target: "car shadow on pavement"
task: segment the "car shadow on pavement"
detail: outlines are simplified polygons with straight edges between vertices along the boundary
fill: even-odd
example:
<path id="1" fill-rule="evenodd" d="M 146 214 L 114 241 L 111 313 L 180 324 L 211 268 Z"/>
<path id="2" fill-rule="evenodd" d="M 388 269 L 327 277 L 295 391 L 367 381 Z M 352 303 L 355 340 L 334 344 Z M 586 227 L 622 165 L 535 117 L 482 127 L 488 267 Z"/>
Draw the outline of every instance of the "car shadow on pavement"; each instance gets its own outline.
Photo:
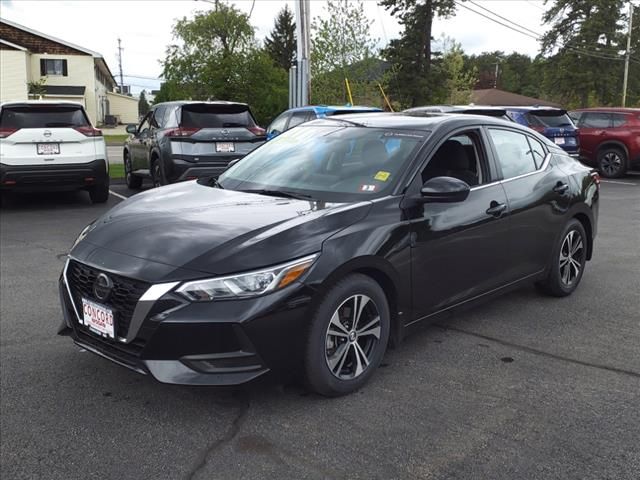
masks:
<path id="1" fill-rule="evenodd" d="M 52 210 L 71 207 L 76 208 L 89 208 L 93 207 L 88 192 L 82 191 L 73 191 L 69 192 L 43 192 L 33 193 L 3 192 L 0 206 L 3 212 L 7 211 Z M 95 205 L 100 207 L 100 204 Z"/>

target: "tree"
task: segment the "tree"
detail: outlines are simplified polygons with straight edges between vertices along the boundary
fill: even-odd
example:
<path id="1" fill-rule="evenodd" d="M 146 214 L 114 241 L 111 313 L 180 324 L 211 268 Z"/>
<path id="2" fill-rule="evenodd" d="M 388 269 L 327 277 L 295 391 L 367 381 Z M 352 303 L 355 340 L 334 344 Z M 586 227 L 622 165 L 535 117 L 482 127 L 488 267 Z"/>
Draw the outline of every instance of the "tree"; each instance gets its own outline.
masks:
<path id="1" fill-rule="evenodd" d="M 138 110 L 139 116 L 143 116 L 147 114 L 149 110 L 150 106 L 147 100 L 146 99 L 145 90 L 142 90 L 139 97 L 138 106 Z"/>
<path id="2" fill-rule="evenodd" d="M 442 95 L 442 86 L 438 81 L 440 71 L 432 72 L 434 62 L 431 45 L 433 20 L 438 16 L 447 17 L 455 13 L 455 0 L 381 0 L 379 4 L 398 18 L 403 30 L 400 38 L 392 40 L 384 52 L 385 57 L 392 65 L 393 74 L 391 80 L 392 94 L 407 106 L 418 106 L 429 102 L 433 97 Z"/>
<path id="3" fill-rule="evenodd" d="M 625 25 L 624 0 L 554 0 L 544 15 L 543 21 L 552 26 L 542 38 L 542 52 L 548 56 L 548 64 L 543 89 L 555 93 L 562 102 L 572 106 L 587 106 L 591 104 L 619 104 L 621 97 L 621 90 L 623 65 L 621 52 L 625 49 L 624 29 Z"/>
<path id="4" fill-rule="evenodd" d="M 214 9 L 196 13 L 193 18 L 183 18 L 175 24 L 173 31 L 176 43 L 168 46 L 163 64 L 165 81 L 161 87 L 157 102 L 171 100 L 211 100 L 215 99 L 237 101 L 249 103 L 259 123 L 264 124 L 287 107 L 287 73 L 274 64 L 264 51 L 259 49 L 247 15 L 242 13 L 232 5 L 219 1 Z"/>
<path id="5" fill-rule="evenodd" d="M 475 68 L 465 69 L 465 56 L 461 44 L 449 38 L 444 37 L 443 40 L 442 72 L 445 79 L 446 93 L 447 95 L 446 102 L 452 104 L 468 104 L 471 100 L 471 92 L 477 80 L 477 71 Z"/>
<path id="6" fill-rule="evenodd" d="M 314 18 L 312 26 L 313 35 L 311 45 L 311 93 L 312 103 L 344 103 L 348 101 L 344 78 L 349 80 L 355 98 L 370 97 L 371 90 L 377 87 L 379 60 L 375 58 L 376 40 L 371 38 L 370 31 L 371 22 L 365 14 L 362 0 L 351 1 L 345 0 L 328 0 L 325 5 L 326 16 Z"/>
<path id="7" fill-rule="evenodd" d="M 291 10 L 287 5 L 278 13 L 275 22 L 274 27 L 269 36 L 264 39 L 264 47 L 266 51 L 276 64 L 286 71 L 288 71 L 294 63 L 295 59 L 297 46 L 295 32 L 296 27 Z"/>

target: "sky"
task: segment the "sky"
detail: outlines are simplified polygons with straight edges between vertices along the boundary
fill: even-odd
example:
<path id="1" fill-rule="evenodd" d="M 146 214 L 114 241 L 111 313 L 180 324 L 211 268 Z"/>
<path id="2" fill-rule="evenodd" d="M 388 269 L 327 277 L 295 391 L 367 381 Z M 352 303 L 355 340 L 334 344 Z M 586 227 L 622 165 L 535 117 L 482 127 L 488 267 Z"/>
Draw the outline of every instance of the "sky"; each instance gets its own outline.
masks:
<path id="1" fill-rule="evenodd" d="M 192 16 L 196 11 L 210 9 L 214 6 L 200 0 L 0 0 L 0 16 L 30 28 L 100 53 L 104 56 L 113 74 L 118 77 L 117 46 L 118 38 L 122 39 L 124 83 L 131 85 L 133 93 L 158 88 L 162 69 L 160 62 L 164 57 L 166 46 L 172 42 L 172 26 L 176 19 Z M 460 42 L 467 53 L 499 50 L 534 55 L 538 53 L 539 45 L 535 39 L 506 28 L 460 6 L 453 18 L 434 20 L 433 34 L 436 39 L 443 34 Z M 475 0 L 475 3 L 521 25 L 534 32 L 542 34 L 546 30 L 541 21 L 544 8 L 544 0 Z M 379 38 L 381 48 L 390 40 L 399 36 L 401 29 L 395 18 L 373 0 L 364 0 L 365 13 L 371 21 L 372 38 Z M 293 12 L 294 0 L 256 0 L 250 20 L 256 31 L 256 36 L 260 41 L 271 31 L 277 12 L 287 3 Z M 311 17 L 323 16 L 325 2 L 321 0 L 311 0 Z M 249 14 L 254 0 L 231 0 L 241 10 Z M 487 11 L 468 3 L 468 6 L 481 13 L 488 15 Z"/>

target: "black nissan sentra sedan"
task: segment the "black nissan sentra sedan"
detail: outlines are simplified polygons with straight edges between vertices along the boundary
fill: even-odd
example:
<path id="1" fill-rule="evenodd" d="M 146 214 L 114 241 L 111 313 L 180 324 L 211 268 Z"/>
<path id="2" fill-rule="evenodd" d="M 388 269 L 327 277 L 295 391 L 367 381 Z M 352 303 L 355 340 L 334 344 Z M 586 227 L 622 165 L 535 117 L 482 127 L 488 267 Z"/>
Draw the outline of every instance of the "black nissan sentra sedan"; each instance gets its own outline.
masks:
<path id="1" fill-rule="evenodd" d="M 298 373 L 314 391 L 327 395 L 344 395 L 362 386 L 374 374 L 389 344 L 398 344 L 411 327 L 532 281 L 553 296 L 567 296 L 577 288 L 592 253 L 598 215 L 599 177 L 536 132 L 505 120 L 469 115 L 446 115 L 424 118 L 382 113 L 316 120 L 291 130 L 253 151 L 215 180 L 181 183 L 144 192 L 118 205 L 81 231 L 59 280 L 64 319 L 59 333 L 70 335 L 78 346 L 165 383 L 200 385 L 236 385 L 273 372 Z"/>

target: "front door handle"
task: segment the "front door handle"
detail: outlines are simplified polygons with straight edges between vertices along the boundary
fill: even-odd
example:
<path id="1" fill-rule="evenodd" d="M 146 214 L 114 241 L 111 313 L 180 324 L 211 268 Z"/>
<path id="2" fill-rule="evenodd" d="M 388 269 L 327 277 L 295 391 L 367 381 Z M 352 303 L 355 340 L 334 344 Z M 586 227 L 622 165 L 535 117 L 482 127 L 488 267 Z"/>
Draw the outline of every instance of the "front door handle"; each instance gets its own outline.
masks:
<path id="1" fill-rule="evenodd" d="M 497 217 L 501 216 L 503 212 L 507 209 L 507 205 L 504 203 L 499 203 L 495 201 L 490 202 L 490 206 L 486 211 L 487 214 Z"/>
<path id="2" fill-rule="evenodd" d="M 562 182 L 558 182 L 554 188 L 553 187 L 553 191 L 560 194 L 564 194 L 569 188 L 569 185 L 566 183 Z"/>

